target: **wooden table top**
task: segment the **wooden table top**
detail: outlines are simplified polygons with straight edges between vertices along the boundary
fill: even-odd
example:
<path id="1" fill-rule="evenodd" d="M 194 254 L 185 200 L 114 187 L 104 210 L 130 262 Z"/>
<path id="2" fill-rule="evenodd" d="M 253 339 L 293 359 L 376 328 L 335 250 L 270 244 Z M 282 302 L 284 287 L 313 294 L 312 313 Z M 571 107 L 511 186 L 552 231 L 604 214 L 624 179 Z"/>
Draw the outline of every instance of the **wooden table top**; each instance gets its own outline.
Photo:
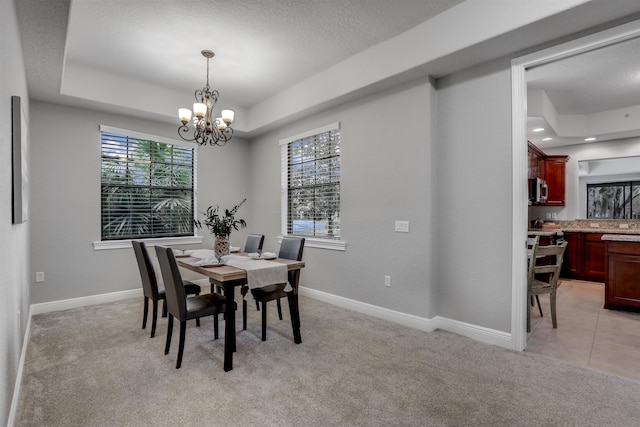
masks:
<path id="1" fill-rule="evenodd" d="M 243 279 L 247 279 L 247 274 L 246 270 L 227 265 L 207 267 L 192 265 L 202 259 L 195 257 L 176 257 L 179 266 L 204 275 L 220 282 Z M 276 258 L 268 261 L 279 262 L 277 263 L 286 264 L 289 270 L 293 270 L 300 269 L 305 267 L 305 263 L 301 261 L 280 258 Z M 245 255 L 240 253 L 237 255 Z"/>

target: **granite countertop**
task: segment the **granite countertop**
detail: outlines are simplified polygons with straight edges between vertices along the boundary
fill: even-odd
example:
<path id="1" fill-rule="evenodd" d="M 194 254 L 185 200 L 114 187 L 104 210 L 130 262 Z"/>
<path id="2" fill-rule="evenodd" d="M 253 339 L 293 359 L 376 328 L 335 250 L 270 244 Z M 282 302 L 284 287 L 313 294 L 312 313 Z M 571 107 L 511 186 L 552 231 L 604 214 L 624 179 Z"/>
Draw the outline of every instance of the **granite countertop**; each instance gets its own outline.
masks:
<path id="1" fill-rule="evenodd" d="M 602 236 L 602 240 L 609 241 L 633 242 L 637 242 L 640 243 L 640 235 L 636 234 L 637 235 L 621 234 L 606 234 Z"/>
<path id="2" fill-rule="evenodd" d="M 547 228 L 539 229 L 530 229 L 528 233 L 541 232 L 546 233 L 541 235 L 549 235 L 548 232 L 552 234 L 557 231 L 567 232 L 586 233 L 612 234 L 621 235 L 640 235 L 640 219 L 626 219 L 622 220 L 600 219 L 577 219 L 573 220 L 559 220 L 552 222 L 548 221 L 544 224 L 549 225 L 554 224 L 558 229 Z M 619 227 L 623 224 L 624 228 Z"/>
<path id="3" fill-rule="evenodd" d="M 614 234 L 621 235 L 640 235 L 640 230 L 636 229 L 611 228 L 562 228 L 562 232 L 570 232 L 593 233 Z"/>

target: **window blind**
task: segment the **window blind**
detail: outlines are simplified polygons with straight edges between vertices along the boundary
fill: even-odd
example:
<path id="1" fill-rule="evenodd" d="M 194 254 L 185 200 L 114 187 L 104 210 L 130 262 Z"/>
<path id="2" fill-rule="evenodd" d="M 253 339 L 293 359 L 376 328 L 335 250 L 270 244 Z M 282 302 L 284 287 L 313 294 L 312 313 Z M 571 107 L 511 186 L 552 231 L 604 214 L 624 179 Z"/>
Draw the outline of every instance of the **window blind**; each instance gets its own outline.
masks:
<path id="1" fill-rule="evenodd" d="M 341 171 L 340 158 L 340 132 L 338 126 L 329 126 L 308 134 L 281 141 L 283 220 L 283 234 L 326 239 L 340 239 L 340 175 Z"/>
<path id="2" fill-rule="evenodd" d="M 195 149 L 190 147 L 145 139 L 110 130 L 101 129 L 101 212 L 102 240 L 163 237 L 190 236 L 194 234 L 194 211 Z"/>

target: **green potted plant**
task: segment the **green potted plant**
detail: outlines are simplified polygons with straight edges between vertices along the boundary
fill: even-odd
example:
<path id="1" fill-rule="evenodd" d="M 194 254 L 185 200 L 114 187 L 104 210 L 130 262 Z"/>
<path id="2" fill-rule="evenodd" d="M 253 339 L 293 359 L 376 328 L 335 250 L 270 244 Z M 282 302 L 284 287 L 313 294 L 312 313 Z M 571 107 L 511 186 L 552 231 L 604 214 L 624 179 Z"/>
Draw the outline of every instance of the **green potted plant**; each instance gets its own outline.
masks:
<path id="1" fill-rule="evenodd" d="M 232 230 L 239 230 L 239 228 L 245 228 L 247 224 L 244 219 L 236 219 L 235 215 L 240 207 L 246 202 L 246 198 L 231 209 L 224 209 L 223 213 L 218 205 L 214 206 L 209 206 L 204 213 L 205 218 L 204 223 L 208 228 L 211 234 L 215 235 L 214 248 L 215 256 L 218 257 L 229 254 L 229 238 Z M 197 227 L 201 227 L 200 221 L 194 221 Z"/>

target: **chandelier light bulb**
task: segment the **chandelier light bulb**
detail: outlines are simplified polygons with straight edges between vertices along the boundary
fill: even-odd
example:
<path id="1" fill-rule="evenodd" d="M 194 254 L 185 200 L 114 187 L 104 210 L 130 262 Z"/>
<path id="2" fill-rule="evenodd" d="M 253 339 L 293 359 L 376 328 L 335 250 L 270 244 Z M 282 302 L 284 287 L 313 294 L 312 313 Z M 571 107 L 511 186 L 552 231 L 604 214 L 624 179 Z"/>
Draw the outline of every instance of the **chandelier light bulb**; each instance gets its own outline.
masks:
<path id="1" fill-rule="evenodd" d="M 207 105 L 203 103 L 194 103 L 193 106 L 193 112 L 194 116 L 200 119 L 201 119 L 206 115 L 207 111 Z"/>
<path id="2" fill-rule="evenodd" d="M 233 121 L 234 117 L 234 112 L 235 111 L 226 109 L 227 110 L 222 110 L 221 113 L 222 119 L 226 125 L 230 125 Z"/>
<path id="3" fill-rule="evenodd" d="M 190 109 L 186 108 L 179 108 L 178 113 L 180 122 L 181 121 L 185 126 L 191 120 L 192 112 Z"/>

